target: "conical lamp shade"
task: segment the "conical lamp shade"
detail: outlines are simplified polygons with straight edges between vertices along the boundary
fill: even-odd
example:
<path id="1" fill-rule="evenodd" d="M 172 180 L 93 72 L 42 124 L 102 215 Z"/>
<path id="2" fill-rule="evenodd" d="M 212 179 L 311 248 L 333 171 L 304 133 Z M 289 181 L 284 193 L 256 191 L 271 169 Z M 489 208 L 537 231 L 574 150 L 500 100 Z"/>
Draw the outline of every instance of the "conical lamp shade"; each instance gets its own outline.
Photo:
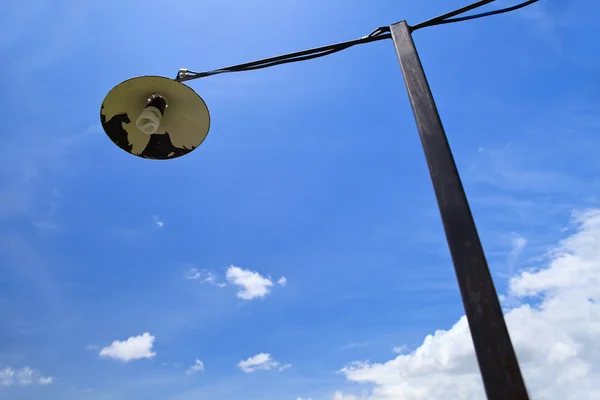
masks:
<path id="1" fill-rule="evenodd" d="M 206 105 L 202 98 L 186 85 L 168 78 L 156 76 L 142 76 L 127 80 L 114 87 L 106 96 L 102 104 L 100 116 L 103 129 L 110 139 L 120 148 L 133 155 L 148 159 L 173 159 L 189 153 L 199 146 L 204 140 L 208 133 L 210 125 L 210 116 Z"/>

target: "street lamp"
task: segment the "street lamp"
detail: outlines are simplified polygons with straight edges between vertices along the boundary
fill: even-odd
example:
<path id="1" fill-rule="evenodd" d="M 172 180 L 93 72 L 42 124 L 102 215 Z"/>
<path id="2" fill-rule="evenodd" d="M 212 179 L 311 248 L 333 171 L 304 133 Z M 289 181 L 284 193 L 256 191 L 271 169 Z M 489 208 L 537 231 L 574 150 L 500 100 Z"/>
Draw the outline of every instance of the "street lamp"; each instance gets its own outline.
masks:
<path id="1" fill-rule="evenodd" d="M 200 96 L 187 86 L 169 78 L 154 76 L 143 76 L 124 81 L 112 89 L 106 96 L 101 107 L 101 123 L 107 135 L 120 148 L 139 157 L 153 159 L 167 159 L 179 157 L 192 151 L 202 143 L 209 131 L 210 118 L 207 106 Z"/>
<path id="2" fill-rule="evenodd" d="M 479 14 L 456 17 L 496 0 L 482 0 L 472 4 L 413 26 L 404 21 L 376 29 L 370 34 L 359 39 L 201 73 L 181 69 L 174 80 L 162 77 L 146 76 L 130 79 L 118 85 L 109 92 L 101 106 L 101 121 L 106 134 L 120 148 L 136 156 L 151 159 L 171 159 L 187 154 L 200 145 L 208 133 L 211 119 L 204 101 L 191 89 L 181 82 L 224 73 L 248 71 L 325 56 L 361 44 L 392 38 L 399 61 L 427 162 L 457 279 L 486 394 L 489 400 L 525 400 L 529 398 L 503 315 L 501 307 L 474 221 L 446 135 L 412 37 L 412 32 L 426 27 L 475 19 L 504 13 L 525 7 L 539 0 L 530 0 L 511 7 Z"/>

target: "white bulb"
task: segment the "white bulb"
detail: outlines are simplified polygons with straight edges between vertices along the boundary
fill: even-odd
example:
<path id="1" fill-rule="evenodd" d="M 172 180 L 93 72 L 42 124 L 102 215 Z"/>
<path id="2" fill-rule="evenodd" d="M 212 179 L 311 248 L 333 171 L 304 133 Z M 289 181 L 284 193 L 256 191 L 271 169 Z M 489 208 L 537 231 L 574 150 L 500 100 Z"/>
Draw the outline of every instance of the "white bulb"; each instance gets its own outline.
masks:
<path id="1" fill-rule="evenodd" d="M 148 135 L 156 133 L 160 124 L 162 118 L 162 114 L 157 108 L 152 106 L 147 106 L 142 112 L 139 116 L 136 121 L 136 127 L 142 132 Z"/>

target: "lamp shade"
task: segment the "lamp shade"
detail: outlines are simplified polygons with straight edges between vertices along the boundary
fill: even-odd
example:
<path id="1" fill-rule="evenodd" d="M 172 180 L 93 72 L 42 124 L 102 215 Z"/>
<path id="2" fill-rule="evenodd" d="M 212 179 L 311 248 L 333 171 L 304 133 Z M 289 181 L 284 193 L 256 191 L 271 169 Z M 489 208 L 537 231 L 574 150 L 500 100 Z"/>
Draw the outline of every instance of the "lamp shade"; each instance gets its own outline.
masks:
<path id="1" fill-rule="evenodd" d="M 189 153 L 199 146 L 207 136 L 210 125 L 210 117 L 208 109 L 202 98 L 187 85 L 168 78 L 157 76 L 142 76 L 127 80 L 114 87 L 106 96 L 102 104 L 100 114 L 102 127 L 113 143 L 130 154 L 147 159 L 173 159 Z"/>

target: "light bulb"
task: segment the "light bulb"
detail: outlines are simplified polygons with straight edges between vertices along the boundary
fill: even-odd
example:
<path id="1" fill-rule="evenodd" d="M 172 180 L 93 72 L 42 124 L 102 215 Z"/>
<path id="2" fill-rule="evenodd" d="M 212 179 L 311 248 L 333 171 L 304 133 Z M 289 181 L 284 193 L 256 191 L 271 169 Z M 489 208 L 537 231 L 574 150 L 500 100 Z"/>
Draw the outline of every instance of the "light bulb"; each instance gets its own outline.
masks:
<path id="1" fill-rule="evenodd" d="M 136 121 L 136 127 L 142 132 L 148 135 L 154 134 L 159 128 L 164 111 L 167 106 L 165 99 L 159 95 L 153 95 L 149 100 L 148 104 L 140 114 Z"/>
<path id="2" fill-rule="evenodd" d="M 158 129 L 162 118 L 162 114 L 157 108 L 152 106 L 147 106 L 142 112 L 139 116 L 136 121 L 136 127 L 142 132 L 148 135 L 154 134 Z"/>

